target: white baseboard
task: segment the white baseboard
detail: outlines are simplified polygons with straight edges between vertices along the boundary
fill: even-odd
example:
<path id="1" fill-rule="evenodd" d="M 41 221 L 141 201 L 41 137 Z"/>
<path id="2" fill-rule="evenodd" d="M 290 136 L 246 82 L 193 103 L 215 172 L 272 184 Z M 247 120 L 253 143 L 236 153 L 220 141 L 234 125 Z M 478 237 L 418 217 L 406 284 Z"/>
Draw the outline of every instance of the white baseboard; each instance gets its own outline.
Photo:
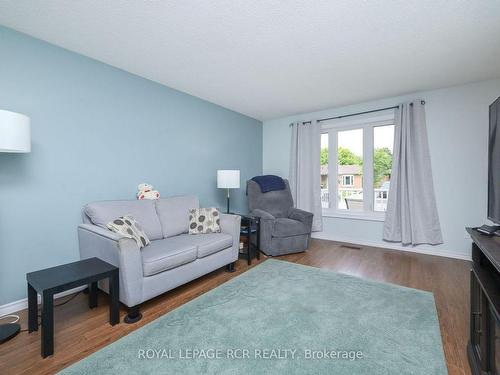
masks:
<path id="1" fill-rule="evenodd" d="M 0 317 L 14 313 L 22 310 L 28 308 L 28 302 L 26 298 L 20 300 L 5 304 L 0 306 Z M 79 286 L 81 287 L 74 288 L 54 295 L 54 299 L 62 297 L 84 290 L 87 286 Z M 38 303 L 41 304 L 41 297 L 42 296 L 38 295 Z"/>
<path id="2" fill-rule="evenodd" d="M 415 247 L 411 246 L 401 246 L 403 245 L 382 241 L 374 241 L 338 236 L 324 232 L 316 232 L 311 235 L 314 238 L 339 242 L 349 243 L 392 250 L 396 250 L 444 257 L 471 261 L 471 254 L 466 254 L 448 251 L 438 247 L 424 246 L 425 245 Z"/>

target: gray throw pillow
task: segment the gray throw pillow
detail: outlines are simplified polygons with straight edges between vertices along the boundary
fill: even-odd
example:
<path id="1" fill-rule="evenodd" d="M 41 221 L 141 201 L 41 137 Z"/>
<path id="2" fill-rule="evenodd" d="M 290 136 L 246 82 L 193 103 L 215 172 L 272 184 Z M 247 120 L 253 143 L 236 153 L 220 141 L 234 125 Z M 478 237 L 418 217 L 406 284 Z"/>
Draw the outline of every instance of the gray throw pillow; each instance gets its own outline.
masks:
<path id="1" fill-rule="evenodd" d="M 198 234 L 219 233 L 221 232 L 220 223 L 220 213 L 218 209 L 213 207 L 208 208 L 204 208 L 190 209 L 189 214 L 189 234 Z"/>
<path id="2" fill-rule="evenodd" d="M 125 215 L 118 218 L 106 224 L 108 229 L 113 232 L 135 240 L 140 250 L 141 249 L 150 244 L 150 240 L 144 232 L 141 227 L 135 219 L 130 215 Z"/>

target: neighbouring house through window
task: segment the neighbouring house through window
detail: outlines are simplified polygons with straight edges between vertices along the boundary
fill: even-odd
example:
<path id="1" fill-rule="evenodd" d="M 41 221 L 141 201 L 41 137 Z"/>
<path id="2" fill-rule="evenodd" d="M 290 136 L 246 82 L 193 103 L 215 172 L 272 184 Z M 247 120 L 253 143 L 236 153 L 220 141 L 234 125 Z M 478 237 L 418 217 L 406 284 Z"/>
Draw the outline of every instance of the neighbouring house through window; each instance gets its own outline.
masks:
<path id="1" fill-rule="evenodd" d="M 394 111 L 390 110 L 370 116 L 356 116 L 322 122 L 321 151 L 321 199 L 324 215 L 341 216 L 350 216 L 382 218 L 387 206 L 392 166 L 394 134 Z M 334 164 L 336 168 L 329 168 Z"/>

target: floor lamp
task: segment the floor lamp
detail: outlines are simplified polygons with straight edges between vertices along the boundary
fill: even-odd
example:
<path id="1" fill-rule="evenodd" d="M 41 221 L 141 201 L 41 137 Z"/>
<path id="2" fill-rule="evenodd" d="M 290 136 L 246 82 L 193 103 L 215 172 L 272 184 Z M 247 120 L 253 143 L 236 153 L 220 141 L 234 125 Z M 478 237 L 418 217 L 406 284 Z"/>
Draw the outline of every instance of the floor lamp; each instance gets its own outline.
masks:
<path id="1" fill-rule="evenodd" d="M 0 110 L 0 152 L 17 153 L 27 153 L 31 151 L 31 141 L 30 118 L 24 115 L 4 110 Z M 20 331 L 20 326 L 17 322 L 20 318 L 15 315 L 8 315 L 0 318 L 2 319 L 11 317 L 17 319 L 12 323 L 0 324 L 0 344 L 16 336 Z"/>
<path id="2" fill-rule="evenodd" d="M 230 189 L 240 188 L 240 170 L 217 170 L 217 188 L 223 188 L 227 189 L 227 213 L 231 212 L 230 211 Z"/>

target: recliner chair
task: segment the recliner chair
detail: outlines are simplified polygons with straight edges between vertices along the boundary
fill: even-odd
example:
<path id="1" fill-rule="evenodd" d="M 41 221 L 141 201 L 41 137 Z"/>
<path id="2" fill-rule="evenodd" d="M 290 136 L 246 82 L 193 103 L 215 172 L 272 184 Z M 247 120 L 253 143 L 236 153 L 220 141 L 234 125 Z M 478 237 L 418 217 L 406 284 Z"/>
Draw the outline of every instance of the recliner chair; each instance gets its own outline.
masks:
<path id="1" fill-rule="evenodd" d="M 248 201 L 250 214 L 260 218 L 260 249 L 267 255 L 275 256 L 305 251 L 308 247 L 310 242 L 313 214 L 299 209 L 295 208 L 288 181 L 285 178 L 286 189 L 262 193 L 259 184 L 252 180 L 247 181 L 247 187 Z"/>

